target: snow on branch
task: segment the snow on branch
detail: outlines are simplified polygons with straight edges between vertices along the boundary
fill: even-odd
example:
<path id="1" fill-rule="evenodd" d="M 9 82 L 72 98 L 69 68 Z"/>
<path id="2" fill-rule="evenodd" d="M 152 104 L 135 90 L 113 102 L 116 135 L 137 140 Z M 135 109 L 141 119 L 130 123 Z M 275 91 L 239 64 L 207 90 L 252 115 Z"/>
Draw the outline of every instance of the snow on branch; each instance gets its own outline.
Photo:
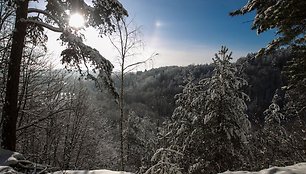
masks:
<path id="1" fill-rule="evenodd" d="M 60 38 L 61 38 L 62 42 L 67 44 L 68 48 L 62 51 L 61 55 L 62 57 L 62 63 L 65 63 L 69 65 L 73 65 L 78 67 L 80 71 L 81 71 L 80 67 L 78 65 L 89 62 L 91 63 L 93 67 L 93 71 L 98 70 L 99 72 L 98 78 L 90 74 L 88 70 L 87 74 L 88 72 L 87 77 L 97 82 L 97 81 L 99 77 L 103 82 L 105 86 L 109 89 L 112 94 L 116 96 L 115 88 L 114 88 L 112 79 L 111 78 L 113 67 L 112 63 L 100 54 L 99 51 L 83 43 L 82 38 L 83 37 L 79 36 L 73 34 L 68 31 L 64 31 Z"/>
<path id="2" fill-rule="evenodd" d="M 34 8 L 29 8 L 28 11 L 28 13 L 34 13 L 43 14 L 49 18 L 51 18 L 54 22 L 58 24 L 58 27 L 55 27 L 51 25 L 40 21 L 29 19 L 23 20 L 23 21 L 36 24 L 51 30 L 55 32 L 63 32 L 64 30 L 62 26 L 61 28 L 61 22 L 56 18 L 47 12 L 46 11 Z"/>
<path id="3" fill-rule="evenodd" d="M 52 31 L 57 32 L 63 32 L 63 29 L 62 28 L 58 28 L 53 26 L 40 21 L 29 19 L 23 20 L 25 19 L 21 20 L 21 22 L 26 22 L 36 24 L 46 28 Z"/>

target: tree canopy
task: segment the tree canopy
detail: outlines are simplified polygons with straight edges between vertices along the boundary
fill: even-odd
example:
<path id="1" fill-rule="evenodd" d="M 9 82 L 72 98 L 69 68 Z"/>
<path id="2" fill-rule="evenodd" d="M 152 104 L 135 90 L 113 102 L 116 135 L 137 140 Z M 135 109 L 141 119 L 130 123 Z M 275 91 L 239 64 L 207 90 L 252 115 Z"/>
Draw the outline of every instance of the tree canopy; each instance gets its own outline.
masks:
<path id="1" fill-rule="evenodd" d="M 257 30 L 258 35 L 259 34 L 266 31 L 271 29 L 275 29 L 277 37 L 272 41 L 269 44 L 266 48 L 260 51 L 261 55 L 265 51 L 270 51 L 279 47 L 289 45 L 298 46 L 305 45 L 306 41 L 306 5 L 306 1 L 296 0 L 268 0 L 270 1 L 262 0 L 249 0 L 247 4 L 240 9 L 239 9 L 229 14 L 233 16 L 238 15 L 243 15 L 255 11 L 256 15 L 253 22 L 252 29 Z"/>
<path id="2" fill-rule="evenodd" d="M 84 35 L 80 32 L 82 28 L 76 28 L 69 25 L 69 21 L 70 15 L 77 13 L 81 14 L 84 18 L 86 23 L 84 27 L 93 27 L 98 30 L 101 36 L 105 34 L 115 32 L 114 20 L 119 20 L 124 16 L 129 15 L 120 2 L 116 0 L 93 0 L 91 4 L 83 0 L 50 0 L 46 1 L 36 0 L 25 0 L 21 1 L 15 0 L 10 0 L 3 4 L 5 11 L 3 14 L 16 15 L 12 20 L 15 24 L 12 31 L 12 42 L 9 59 L 8 68 L 5 100 L 2 114 L 3 118 L 2 137 L 2 147 L 11 150 L 15 150 L 16 142 L 16 124 L 18 116 L 17 105 L 21 62 L 23 54 L 26 38 L 28 33 L 27 29 L 32 27 L 37 29 L 33 31 L 40 31 L 35 35 L 30 35 L 36 38 L 44 34 L 44 28 L 61 33 L 60 39 L 66 47 L 61 54 L 63 64 L 71 65 L 81 71 L 80 65 L 85 64 L 87 68 L 87 74 L 89 75 L 88 63 L 92 64 L 93 70 L 99 72 L 99 76 L 113 92 L 114 90 L 111 78 L 111 73 L 114 66 L 95 49 L 88 46 L 83 43 Z M 32 8 L 31 3 L 41 3 L 46 3 L 45 8 Z M 5 15 L 5 19 L 9 19 Z M 1 18 L 1 26 L 3 22 Z M 91 75 L 89 77 L 94 78 Z"/>

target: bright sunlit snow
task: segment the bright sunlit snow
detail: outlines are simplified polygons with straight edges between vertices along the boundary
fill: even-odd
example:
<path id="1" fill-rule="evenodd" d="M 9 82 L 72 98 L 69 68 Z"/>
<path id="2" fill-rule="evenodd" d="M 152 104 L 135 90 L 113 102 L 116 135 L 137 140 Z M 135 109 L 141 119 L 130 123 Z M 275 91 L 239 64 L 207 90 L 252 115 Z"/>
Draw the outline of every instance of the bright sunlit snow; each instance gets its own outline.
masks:
<path id="1" fill-rule="evenodd" d="M 258 172 L 254 172 L 242 171 L 232 172 L 228 171 L 220 174 L 306 174 L 306 163 L 299 163 L 294 165 L 285 167 L 272 167 L 268 169 L 264 169 Z"/>
<path id="2" fill-rule="evenodd" d="M 52 173 L 54 174 L 133 174 L 131 173 L 118 171 L 102 170 L 94 170 L 88 171 L 90 170 L 78 170 L 80 171 L 74 170 L 75 171 L 71 170 L 66 170 L 68 171 L 60 171 Z"/>

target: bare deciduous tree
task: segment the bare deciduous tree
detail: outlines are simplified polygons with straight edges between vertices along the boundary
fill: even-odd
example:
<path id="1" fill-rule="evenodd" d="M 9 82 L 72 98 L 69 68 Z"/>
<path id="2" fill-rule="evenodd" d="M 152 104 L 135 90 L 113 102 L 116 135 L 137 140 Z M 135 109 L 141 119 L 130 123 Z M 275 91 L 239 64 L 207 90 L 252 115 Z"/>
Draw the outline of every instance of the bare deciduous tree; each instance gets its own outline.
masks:
<path id="1" fill-rule="evenodd" d="M 119 86 L 119 97 L 120 121 L 120 127 L 119 125 L 120 133 L 120 150 L 121 170 L 124 171 L 125 165 L 124 158 L 125 160 L 124 145 L 124 128 L 125 122 L 127 115 L 124 114 L 125 107 L 124 104 L 124 78 L 125 74 L 133 70 L 138 66 L 147 62 L 153 59 L 153 57 L 157 55 L 156 53 L 151 55 L 151 56 L 143 61 L 139 61 L 135 63 L 129 63 L 132 61 L 128 59 L 135 57 L 139 53 L 137 49 L 141 48 L 143 45 L 142 41 L 140 38 L 140 31 L 141 31 L 140 27 L 133 26 L 133 20 L 128 22 L 125 18 L 120 18 L 122 19 L 114 21 L 116 26 L 117 30 L 112 36 L 109 36 L 109 40 L 117 52 L 118 54 L 118 58 L 120 69 L 119 75 L 116 74 L 120 82 Z"/>

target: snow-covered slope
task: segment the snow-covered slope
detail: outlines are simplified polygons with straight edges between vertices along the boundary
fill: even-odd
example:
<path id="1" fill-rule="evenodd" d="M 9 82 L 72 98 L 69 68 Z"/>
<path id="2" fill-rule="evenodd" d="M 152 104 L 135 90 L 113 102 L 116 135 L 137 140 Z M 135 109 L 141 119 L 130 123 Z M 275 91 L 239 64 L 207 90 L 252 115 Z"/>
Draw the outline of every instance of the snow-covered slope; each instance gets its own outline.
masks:
<path id="1" fill-rule="evenodd" d="M 16 171 L 14 170 L 14 166 L 18 165 L 18 163 L 34 164 L 34 166 L 38 167 L 37 164 L 32 163 L 24 158 L 22 154 L 16 152 L 8 151 L 10 150 L 5 150 L 0 148 L 0 174 L 22 174 L 22 172 L 20 171 Z M 52 174 L 133 174 L 131 173 L 118 171 L 102 170 L 69 170 L 65 171 L 62 171 L 52 172 Z M 31 168 L 26 168 L 29 169 Z"/>
<path id="2" fill-rule="evenodd" d="M 7 150 L 1 149 L 0 147 L 0 166 L 7 166 L 14 165 L 19 162 L 17 161 L 20 160 L 24 160 L 23 154 L 22 156 L 20 153 L 14 152 Z"/>
<path id="3" fill-rule="evenodd" d="M 221 174 L 306 174 L 306 163 L 299 163 L 294 165 L 285 167 L 270 167 L 272 168 L 262 170 L 258 172 L 252 172 L 242 171 L 232 172 L 228 171 Z"/>
<path id="4" fill-rule="evenodd" d="M 262 170 L 258 172 L 239 171 L 233 172 L 229 171 L 219 174 L 306 174 L 306 161 L 305 163 L 301 163 L 290 166 L 284 167 L 270 167 L 272 168 Z M 6 173 L 15 174 L 21 174 L 20 172 L 16 172 L 13 168 L 8 166 L 13 166 L 20 162 L 27 162 L 22 155 L 16 152 L 9 151 L 1 149 L 0 150 L 0 174 Z M 53 172 L 53 174 L 131 174 L 133 173 L 117 171 L 103 170 L 68 170 L 66 171 L 61 171 Z"/>
<path id="5" fill-rule="evenodd" d="M 89 170 L 91 171 L 87 170 L 68 170 L 66 171 L 61 171 L 52 173 L 55 174 L 133 174 L 131 173 L 118 171 L 102 170 Z"/>
<path id="6" fill-rule="evenodd" d="M 52 174 L 133 174 L 131 173 L 118 171 L 102 170 L 72 170 L 68 170 L 66 171 L 60 171 L 49 173 Z M 0 174 L 22 174 L 19 172 L 17 172 L 10 167 L 6 166 L 0 166 Z"/>
<path id="7" fill-rule="evenodd" d="M 228 171 L 221 174 L 306 174 L 306 163 L 300 163 L 295 165 L 284 167 L 270 167 L 272 168 L 262 170 L 258 172 L 239 171 L 233 172 Z M 72 171 L 56 172 L 53 174 L 131 174 L 133 173 L 122 172 L 118 172 L 106 170 L 93 170 L 91 171 Z"/>

